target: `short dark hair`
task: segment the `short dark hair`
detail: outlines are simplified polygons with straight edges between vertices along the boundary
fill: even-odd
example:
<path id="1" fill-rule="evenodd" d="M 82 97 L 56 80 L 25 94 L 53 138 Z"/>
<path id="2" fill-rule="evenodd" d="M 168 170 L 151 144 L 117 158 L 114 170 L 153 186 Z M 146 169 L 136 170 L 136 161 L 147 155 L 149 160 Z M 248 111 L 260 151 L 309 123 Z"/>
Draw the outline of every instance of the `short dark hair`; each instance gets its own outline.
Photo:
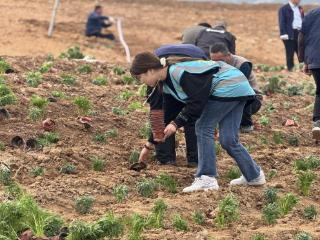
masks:
<path id="1" fill-rule="evenodd" d="M 230 53 L 230 52 L 228 48 L 224 43 L 220 42 L 221 43 L 216 43 L 210 46 L 210 53 L 216 53 L 220 52 L 224 54 L 225 55 L 231 54 Z"/>
<path id="2" fill-rule="evenodd" d="M 212 27 L 209 23 L 203 22 L 201 23 L 199 23 L 198 26 L 204 26 L 202 27 L 212 28 Z"/>
<path id="3" fill-rule="evenodd" d="M 103 8 L 102 7 L 101 5 L 96 5 L 94 8 L 95 12 L 96 11 Z"/>

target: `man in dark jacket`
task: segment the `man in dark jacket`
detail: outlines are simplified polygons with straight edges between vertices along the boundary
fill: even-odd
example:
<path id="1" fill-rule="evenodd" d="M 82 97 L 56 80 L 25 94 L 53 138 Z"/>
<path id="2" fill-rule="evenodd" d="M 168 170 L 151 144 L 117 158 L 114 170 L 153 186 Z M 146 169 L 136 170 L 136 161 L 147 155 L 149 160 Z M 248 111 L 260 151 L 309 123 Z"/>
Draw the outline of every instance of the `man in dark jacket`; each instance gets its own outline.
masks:
<path id="1" fill-rule="evenodd" d="M 111 33 L 107 34 L 103 34 L 102 31 L 103 28 L 107 28 L 111 26 L 113 21 L 113 18 L 107 16 L 103 16 L 103 10 L 102 6 L 98 5 L 96 5 L 94 11 L 89 16 L 86 25 L 86 36 L 90 37 L 92 36 L 109 39 L 110 40 L 114 40 L 115 38 L 113 34 Z"/>
<path id="2" fill-rule="evenodd" d="M 304 16 L 303 8 L 299 5 L 301 0 L 290 0 L 289 3 L 283 6 L 279 10 L 279 18 L 280 38 L 283 42 L 285 46 L 286 56 L 287 67 L 288 71 L 292 71 L 294 64 L 294 53 L 298 54 L 298 35 L 301 28 L 302 20 Z"/>
<path id="3" fill-rule="evenodd" d="M 312 130 L 313 138 L 320 141 L 320 26 L 320 7 L 312 10 L 307 14 L 302 23 L 302 27 L 299 36 L 299 58 L 300 62 L 304 62 L 305 66 L 305 72 L 313 75 L 316 85 L 316 96 L 314 108 L 313 119 L 313 128 Z"/>

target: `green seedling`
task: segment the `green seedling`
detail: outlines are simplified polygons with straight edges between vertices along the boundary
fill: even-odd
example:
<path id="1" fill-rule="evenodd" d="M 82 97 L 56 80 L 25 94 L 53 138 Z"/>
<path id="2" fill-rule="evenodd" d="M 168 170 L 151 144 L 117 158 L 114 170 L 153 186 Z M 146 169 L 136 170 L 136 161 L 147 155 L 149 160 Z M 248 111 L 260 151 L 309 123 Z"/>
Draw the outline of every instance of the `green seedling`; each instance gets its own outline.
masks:
<path id="1" fill-rule="evenodd" d="M 192 218 L 195 223 L 199 225 L 204 225 L 205 221 L 205 215 L 203 212 L 199 211 L 196 211 L 192 214 Z"/>
<path id="2" fill-rule="evenodd" d="M 5 151 L 5 145 L 1 140 L 0 143 L 0 151 Z"/>
<path id="3" fill-rule="evenodd" d="M 268 172 L 267 177 L 269 179 L 271 179 L 277 176 L 277 172 L 278 173 L 276 169 L 272 169 Z"/>
<path id="4" fill-rule="evenodd" d="M 32 87 L 36 88 L 37 87 L 41 84 L 42 80 L 42 74 L 39 72 L 28 72 L 26 77 L 26 81 L 29 86 Z"/>
<path id="5" fill-rule="evenodd" d="M 59 216 L 51 216 L 45 219 L 44 232 L 45 236 L 50 237 L 58 236 L 60 232 L 60 230 L 63 226 L 64 222 Z"/>
<path id="6" fill-rule="evenodd" d="M 297 146 L 295 147 L 299 146 L 299 137 L 296 135 L 290 135 L 288 138 L 288 144 L 291 146 Z"/>
<path id="7" fill-rule="evenodd" d="M 76 172 L 76 166 L 74 166 L 74 165 L 70 163 L 67 163 L 65 164 L 61 167 L 59 172 L 65 174 L 75 174 Z"/>
<path id="8" fill-rule="evenodd" d="M 250 240 L 267 240 L 267 238 L 262 234 L 257 234 L 252 237 L 251 238 Z"/>
<path id="9" fill-rule="evenodd" d="M 171 193 L 176 193 L 177 191 L 177 185 L 178 185 L 175 179 L 171 176 L 166 173 L 162 173 L 156 178 L 156 182 L 161 186 L 165 188 Z"/>
<path id="10" fill-rule="evenodd" d="M 316 95 L 316 91 L 315 87 L 313 83 L 309 83 L 306 87 L 305 89 L 305 93 L 311 96 L 315 96 Z"/>
<path id="11" fill-rule="evenodd" d="M 260 136 L 260 138 L 259 139 L 261 144 L 268 145 L 269 143 L 269 141 L 267 137 L 265 136 Z"/>
<path id="12" fill-rule="evenodd" d="M 142 240 L 141 234 L 144 228 L 146 223 L 144 218 L 141 216 L 137 214 L 135 214 L 131 217 L 130 221 L 130 225 L 129 240 Z"/>
<path id="13" fill-rule="evenodd" d="M 34 107 L 36 107 L 40 109 L 44 109 L 44 108 L 48 103 L 47 99 L 41 97 L 37 95 L 33 95 L 31 98 L 31 105 Z"/>
<path id="14" fill-rule="evenodd" d="M 137 163 L 139 160 L 140 153 L 136 150 L 135 149 L 131 151 L 129 158 L 129 163 L 132 164 Z"/>
<path id="15" fill-rule="evenodd" d="M 11 171 L 8 167 L 4 165 L 0 165 L 0 183 L 6 186 L 7 186 L 12 182 L 11 175 Z"/>
<path id="16" fill-rule="evenodd" d="M 102 159 L 96 156 L 94 156 L 90 158 L 91 162 L 91 166 L 94 171 L 100 171 L 100 172 L 104 171 L 105 167 L 106 167 L 106 163 L 105 160 Z"/>
<path id="17" fill-rule="evenodd" d="M 36 167 L 30 170 L 32 171 L 30 172 L 33 177 L 36 177 L 44 175 L 44 168 L 40 167 Z"/>
<path id="18" fill-rule="evenodd" d="M 275 111 L 275 107 L 274 107 L 273 103 L 268 103 L 265 108 L 268 113 L 273 113 Z"/>
<path id="19" fill-rule="evenodd" d="M 282 216 L 286 215 L 295 207 L 298 202 L 298 201 L 297 197 L 292 194 L 293 193 L 288 193 L 283 197 L 278 200 L 278 204 L 280 212 L 280 213 Z"/>
<path id="20" fill-rule="evenodd" d="M 320 166 L 320 158 L 316 156 L 311 156 L 313 155 L 300 159 L 296 160 L 294 165 L 296 170 L 299 171 L 304 171 L 318 169 Z"/>
<path id="21" fill-rule="evenodd" d="M 155 181 L 153 180 L 152 180 L 145 179 L 137 183 L 137 190 L 140 195 L 148 198 L 152 196 L 157 188 L 157 185 Z"/>
<path id="22" fill-rule="evenodd" d="M 267 224 L 275 224 L 280 216 L 280 210 L 277 204 L 278 203 L 270 203 L 264 207 L 262 212 L 263 214 L 262 218 L 266 221 Z"/>
<path id="23" fill-rule="evenodd" d="M 232 222 L 237 220 L 239 217 L 239 204 L 237 198 L 232 194 L 228 194 L 226 197 L 219 202 L 218 207 L 217 213 L 215 219 L 215 223 L 216 223 L 218 227 L 223 227 Z"/>
<path id="24" fill-rule="evenodd" d="M 52 53 L 48 53 L 50 54 L 47 54 L 46 59 L 47 62 L 52 62 L 56 59 L 54 59 L 54 55 Z"/>
<path id="25" fill-rule="evenodd" d="M 94 135 L 93 140 L 98 143 L 106 143 L 106 134 L 102 133 L 104 134 L 98 134 Z"/>
<path id="26" fill-rule="evenodd" d="M 61 53 L 59 57 L 61 58 L 76 59 L 83 59 L 85 57 L 83 53 L 81 51 L 79 46 L 73 46 L 73 47 L 68 48 L 66 53 Z"/>
<path id="27" fill-rule="evenodd" d="M 61 80 L 61 81 L 63 84 L 70 85 L 70 86 L 75 84 L 77 80 L 78 79 L 74 76 L 70 74 L 63 74 L 60 76 Z"/>
<path id="28" fill-rule="evenodd" d="M 81 65 L 78 69 L 78 72 L 82 74 L 88 74 L 92 72 L 93 71 L 91 66 L 87 64 L 83 64 L 85 65 Z"/>
<path id="29" fill-rule="evenodd" d="M 91 109 L 91 104 L 87 97 L 81 96 L 79 96 L 75 98 L 73 102 L 77 107 L 80 114 L 86 114 L 84 115 L 88 114 Z"/>
<path id="30" fill-rule="evenodd" d="M 141 97 L 146 97 L 147 95 L 147 85 L 143 84 L 139 87 L 138 91 L 138 95 Z"/>
<path id="31" fill-rule="evenodd" d="M 127 111 L 124 110 L 119 107 L 113 107 L 112 109 L 112 113 L 119 116 L 123 116 L 127 114 Z"/>
<path id="32" fill-rule="evenodd" d="M 316 178 L 316 175 L 311 171 L 302 171 L 298 173 L 298 188 L 301 193 L 305 196 L 309 196 L 312 184 Z"/>
<path id="33" fill-rule="evenodd" d="M 31 107 L 30 109 L 29 107 L 28 114 L 28 118 L 32 120 L 32 121 L 36 121 L 42 118 L 44 114 L 44 113 L 43 109 L 41 109 L 37 107 Z"/>
<path id="34" fill-rule="evenodd" d="M 295 96 L 302 95 L 303 93 L 303 89 L 305 88 L 301 85 L 302 86 L 290 86 L 287 88 L 287 92 L 288 96 L 293 97 L 291 96 Z"/>
<path id="35" fill-rule="evenodd" d="M 0 85 L 5 85 L 6 84 L 6 80 L 4 76 L 2 75 L 0 75 Z"/>
<path id="36" fill-rule="evenodd" d="M 315 220 L 317 217 L 317 211 L 314 205 L 309 205 L 311 206 L 306 206 L 308 207 L 304 208 L 304 210 L 303 214 L 304 218 L 311 220 Z"/>
<path id="37" fill-rule="evenodd" d="M 19 184 L 13 181 L 8 185 L 7 185 L 5 189 L 5 193 L 12 199 L 18 200 L 22 198 L 22 197 L 27 194 L 25 192 Z"/>
<path id="38" fill-rule="evenodd" d="M 175 214 L 173 218 L 172 224 L 175 229 L 179 231 L 186 231 L 184 232 L 188 231 L 188 224 L 186 220 L 182 218 L 180 214 Z"/>
<path id="39" fill-rule="evenodd" d="M 264 192 L 264 196 L 267 203 L 275 203 L 278 199 L 278 189 L 274 188 L 267 188 Z"/>
<path id="40" fill-rule="evenodd" d="M 69 234 L 67 238 L 69 240 L 101 240 L 101 238 L 98 238 L 99 234 L 102 234 L 102 230 L 100 229 L 99 225 L 91 224 L 86 223 L 79 220 L 72 221 L 69 227 Z"/>
<path id="41" fill-rule="evenodd" d="M 0 235 L 6 233 L 11 235 L 11 236 L 25 229 L 25 213 L 23 208 L 19 202 L 17 201 L 2 201 L 0 204 L 0 220 L 1 218 L 0 225 Z M 18 238 L 12 238 L 11 240 L 16 239 L 20 239 Z M 8 230 L 10 229 L 11 231 Z"/>
<path id="42" fill-rule="evenodd" d="M 143 107 L 143 105 L 139 102 L 133 102 L 128 105 L 128 110 L 131 111 L 135 111 L 139 109 L 142 109 Z"/>
<path id="43" fill-rule="evenodd" d="M 313 240 L 312 236 L 308 233 L 304 232 L 301 232 L 297 234 L 294 239 L 297 240 Z"/>
<path id="44" fill-rule="evenodd" d="M 265 126 L 269 125 L 270 121 L 268 117 L 266 116 L 261 116 L 260 120 L 259 121 L 261 125 Z"/>
<path id="45" fill-rule="evenodd" d="M 16 101 L 16 97 L 12 90 L 7 86 L 3 84 L 0 84 L 0 106 L 4 106 L 14 104 Z"/>
<path id="46" fill-rule="evenodd" d="M 122 235 L 124 231 L 124 227 L 122 223 L 120 218 L 116 217 L 112 212 L 108 212 L 104 217 L 98 220 L 95 224 L 95 225 L 99 227 L 95 227 L 96 229 L 100 229 L 102 233 L 98 233 L 97 236 L 98 239 L 106 237 L 109 239 L 117 239 Z"/>
<path id="47" fill-rule="evenodd" d="M 128 186 L 124 185 L 119 185 L 115 186 L 113 190 L 113 194 L 115 197 L 118 203 L 122 203 L 128 196 L 129 192 L 129 190 Z"/>
<path id="48" fill-rule="evenodd" d="M 108 130 L 105 135 L 106 135 L 106 137 L 110 138 L 114 138 L 118 137 L 118 130 L 115 128 Z"/>
<path id="49" fill-rule="evenodd" d="M 237 178 L 241 177 L 242 174 L 239 168 L 240 167 L 236 167 L 234 166 L 232 167 L 228 170 L 226 174 L 226 178 L 229 180 L 237 179 Z"/>
<path id="50" fill-rule="evenodd" d="M 50 71 L 50 70 L 53 66 L 53 62 L 49 61 L 47 61 L 43 63 L 39 70 L 39 72 L 43 74 L 44 73 L 46 73 Z"/>
<path id="51" fill-rule="evenodd" d="M 7 63 L 4 59 L 0 58 L 0 74 L 4 74 L 5 73 L 9 70 L 12 69 L 9 63 Z"/>
<path id="52" fill-rule="evenodd" d="M 61 91 L 52 91 L 51 94 L 53 97 L 58 98 L 64 98 L 65 96 L 65 94 Z"/>
<path id="53" fill-rule="evenodd" d="M 119 94 L 117 98 L 121 100 L 122 100 L 126 101 L 130 99 L 130 97 L 131 97 L 135 94 L 131 91 L 129 90 L 125 90 L 123 91 Z"/>
<path id="54" fill-rule="evenodd" d="M 92 82 L 94 85 L 101 86 L 105 86 L 108 82 L 107 78 L 101 75 L 92 80 Z"/>
<path id="55" fill-rule="evenodd" d="M 150 136 L 152 132 L 150 123 L 148 122 L 146 122 L 139 130 L 139 137 L 142 138 L 146 139 L 150 137 L 148 136 Z"/>
<path id="56" fill-rule="evenodd" d="M 42 146 L 46 146 L 57 143 L 60 139 L 59 135 L 57 133 L 51 132 L 45 132 L 44 134 L 37 139 L 38 144 Z"/>
<path id="57" fill-rule="evenodd" d="M 152 207 L 152 212 L 148 217 L 146 223 L 147 226 L 159 229 L 164 227 L 164 221 L 165 213 L 168 207 L 162 199 L 160 199 L 156 201 L 153 208 Z"/>
<path id="58" fill-rule="evenodd" d="M 94 198 L 90 196 L 84 196 L 76 199 L 75 204 L 75 208 L 77 213 L 82 214 L 87 214 L 91 212 L 93 206 L 94 200 Z"/>
<path id="59" fill-rule="evenodd" d="M 274 132 L 273 135 L 273 140 L 275 144 L 282 144 L 283 142 L 283 136 L 281 132 Z"/>
<path id="60" fill-rule="evenodd" d="M 115 74 L 120 76 L 121 75 L 125 74 L 125 70 L 121 67 L 114 67 L 113 71 Z"/>
<path id="61" fill-rule="evenodd" d="M 282 92 L 282 88 L 285 84 L 285 82 L 280 80 L 282 78 L 279 76 L 275 76 L 268 78 L 268 84 L 263 88 L 263 92 L 266 94 L 280 93 Z"/>
<path id="62" fill-rule="evenodd" d="M 128 75 L 124 75 L 122 78 L 122 82 L 127 85 L 130 85 L 136 82 L 135 78 L 133 78 L 133 77 Z"/>

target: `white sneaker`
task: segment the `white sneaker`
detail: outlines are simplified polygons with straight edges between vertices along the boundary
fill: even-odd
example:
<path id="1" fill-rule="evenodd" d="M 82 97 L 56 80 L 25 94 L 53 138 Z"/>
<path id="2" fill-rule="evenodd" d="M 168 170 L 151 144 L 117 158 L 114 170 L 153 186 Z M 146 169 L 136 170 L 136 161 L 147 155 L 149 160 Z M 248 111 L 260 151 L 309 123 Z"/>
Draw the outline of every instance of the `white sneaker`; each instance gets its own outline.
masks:
<path id="1" fill-rule="evenodd" d="M 260 174 L 257 178 L 252 180 L 249 183 L 242 174 L 242 176 L 240 178 L 232 180 L 230 183 L 230 185 L 244 185 L 257 186 L 262 185 L 266 183 L 264 172 L 261 169 Z"/>
<path id="2" fill-rule="evenodd" d="M 183 192 L 188 193 L 186 192 L 191 192 L 203 190 L 205 191 L 212 190 L 218 190 L 219 188 L 217 181 L 215 177 L 211 177 L 203 175 L 199 178 L 195 178 L 195 179 L 191 186 L 187 187 L 183 189 Z"/>
<path id="3" fill-rule="evenodd" d="M 320 140 L 320 121 L 315 121 L 317 122 L 314 122 L 312 131 L 313 139 Z"/>

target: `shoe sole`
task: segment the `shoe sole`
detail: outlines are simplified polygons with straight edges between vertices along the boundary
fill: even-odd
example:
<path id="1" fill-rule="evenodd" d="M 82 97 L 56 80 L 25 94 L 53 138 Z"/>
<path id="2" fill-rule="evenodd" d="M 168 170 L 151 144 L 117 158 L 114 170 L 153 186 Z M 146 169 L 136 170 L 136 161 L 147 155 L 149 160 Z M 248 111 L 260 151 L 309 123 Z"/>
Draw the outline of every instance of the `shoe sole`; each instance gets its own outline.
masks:
<path id="1" fill-rule="evenodd" d="M 207 192 L 208 191 L 216 191 L 220 188 L 211 187 L 209 188 L 204 188 L 196 190 L 190 191 L 183 191 L 183 193 L 189 193 L 203 191 Z"/>
<path id="2" fill-rule="evenodd" d="M 320 140 L 320 128 L 319 127 L 315 127 L 312 131 L 313 139 L 318 140 Z"/>

